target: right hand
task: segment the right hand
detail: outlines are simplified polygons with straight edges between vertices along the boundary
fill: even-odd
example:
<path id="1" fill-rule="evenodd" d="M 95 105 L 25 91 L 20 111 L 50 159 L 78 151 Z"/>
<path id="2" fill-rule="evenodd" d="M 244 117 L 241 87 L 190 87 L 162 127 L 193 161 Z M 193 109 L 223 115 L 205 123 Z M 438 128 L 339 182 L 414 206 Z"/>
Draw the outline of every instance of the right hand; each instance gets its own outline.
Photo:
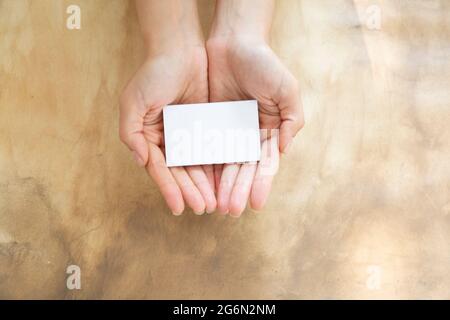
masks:
<path id="1" fill-rule="evenodd" d="M 173 50 L 148 57 L 144 63 L 129 82 L 121 96 L 120 103 L 120 138 L 133 153 L 135 159 L 140 166 L 146 167 L 147 171 L 156 183 L 173 214 L 178 215 L 184 211 L 184 201 L 197 214 L 212 212 L 216 209 L 216 199 L 214 193 L 214 175 L 212 166 L 167 167 L 164 155 L 163 123 L 162 112 L 163 106 L 170 104 L 195 103 L 208 102 L 207 57 L 205 48 L 201 46 L 192 46 Z"/>

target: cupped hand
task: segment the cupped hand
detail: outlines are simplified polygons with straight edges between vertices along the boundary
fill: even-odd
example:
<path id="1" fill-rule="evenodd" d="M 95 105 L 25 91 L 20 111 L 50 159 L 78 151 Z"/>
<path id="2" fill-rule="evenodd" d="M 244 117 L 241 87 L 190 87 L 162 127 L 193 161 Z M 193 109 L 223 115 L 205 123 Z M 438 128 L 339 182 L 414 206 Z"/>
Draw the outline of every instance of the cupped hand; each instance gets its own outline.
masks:
<path id="1" fill-rule="evenodd" d="M 132 152 L 137 163 L 141 166 L 145 166 L 149 174 L 155 181 L 172 212 L 177 215 L 181 214 L 184 209 L 184 201 L 195 213 L 212 212 L 216 209 L 216 199 L 214 193 L 214 175 L 212 166 L 174 167 L 169 169 L 165 163 L 164 150 L 164 133 L 162 113 L 163 106 L 170 104 L 208 102 L 207 58 L 205 48 L 198 46 L 193 46 L 162 53 L 148 58 L 132 78 L 122 93 L 120 101 L 120 138 Z"/>
<path id="2" fill-rule="evenodd" d="M 278 169 L 279 157 L 279 152 L 287 153 L 294 137 L 304 124 L 303 114 L 297 81 L 266 43 L 263 39 L 249 36 L 225 36 L 208 39 L 207 47 L 209 66 L 209 79 L 210 101 L 223 101 L 253 99 L 258 101 L 262 146 L 261 159 L 259 163 L 229 164 L 215 167 L 215 183 L 217 195 L 217 205 L 220 212 L 240 217 L 249 199 L 252 208 L 259 210 L 264 206 L 269 194 L 273 178 Z"/>

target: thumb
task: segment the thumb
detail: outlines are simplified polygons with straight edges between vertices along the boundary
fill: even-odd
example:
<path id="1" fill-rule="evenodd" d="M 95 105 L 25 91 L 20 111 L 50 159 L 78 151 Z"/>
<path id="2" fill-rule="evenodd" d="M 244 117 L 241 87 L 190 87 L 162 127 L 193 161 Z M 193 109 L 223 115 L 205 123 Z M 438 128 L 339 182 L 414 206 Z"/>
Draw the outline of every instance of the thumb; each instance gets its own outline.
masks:
<path id="1" fill-rule="evenodd" d="M 123 103 L 121 101 L 120 110 L 119 135 L 122 142 L 133 152 L 133 156 L 135 160 L 139 166 L 143 167 L 147 164 L 148 160 L 148 145 L 143 133 L 143 124 L 144 120 L 143 116 L 139 114 L 138 109 L 135 105 Z"/>
<path id="2" fill-rule="evenodd" d="M 304 125 L 304 116 L 301 102 L 300 93 L 297 82 L 293 76 L 292 77 L 289 82 L 284 88 L 280 97 L 280 115 L 281 119 L 279 143 L 280 152 L 284 153 L 288 152 L 294 138 L 299 131 Z"/>

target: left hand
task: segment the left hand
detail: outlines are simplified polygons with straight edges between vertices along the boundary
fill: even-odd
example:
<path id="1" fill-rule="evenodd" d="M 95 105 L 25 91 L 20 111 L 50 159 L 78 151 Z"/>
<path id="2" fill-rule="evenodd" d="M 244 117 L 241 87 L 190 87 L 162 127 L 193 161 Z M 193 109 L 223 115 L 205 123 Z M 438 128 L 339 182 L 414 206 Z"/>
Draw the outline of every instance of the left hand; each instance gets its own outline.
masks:
<path id="1" fill-rule="evenodd" d="M 249 200 L 252 208 L 258 210 L 264 206 L 269 194 L 273 178 L 278 169 L 279 157 L 279 152 L 287 153 L 294 137 L 304 124 L 304 120 L 297 80 L 287 69 L 263 39 L 257 37 L 232 35 L 208 39 L 207 48 L 209 63 L 209 79 L 210 101 L 224 101 L 254 99 L 258 100 L 262 146 L 261 159 L 258 164 L 251 163 L 218 165 L 215 169 L 216 179 L 217 204 L 219 212 L 236 216 L 240 216 Z M 278 149 L 271 147 L 279 145 Z"/>

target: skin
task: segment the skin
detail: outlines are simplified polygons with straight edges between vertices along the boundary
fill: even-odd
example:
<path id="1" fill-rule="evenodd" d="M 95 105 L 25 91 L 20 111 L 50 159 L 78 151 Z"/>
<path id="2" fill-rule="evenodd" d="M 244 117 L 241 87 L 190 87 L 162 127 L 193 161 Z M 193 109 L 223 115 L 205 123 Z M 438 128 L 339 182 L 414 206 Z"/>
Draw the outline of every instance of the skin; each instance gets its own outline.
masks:
<path id="1" fill-rule="evenodd" d="M 211 166 L 199 166 L 168 168 L 165 163 L 164 152 L 162 110 L 164 105 L 203 102 L 208 102 L 207 57 L 199 25 L 195 0 L 171 0 L 163 1 L 144 0 L 135 2 L 147 52 L 146 59 L 123 91 L 120 101 L 120 137 L 132 152 L 136 161 L 140 166 L 144 166 L 159 188 L 173 214 L 178 215 L 182 213 L 186 203 L 197 214 L 216 210 L 216 199 L 214 193 L 214 174 Z"/>
<path id="2" fill-rule="evenodd" d="M 273 8 L 273 1 L 265 0 L 248 0 L 244 1 L 234 0 L 219 1 L 216 8 L 215 18 L 210 37 L 207 42 L 210 101 L 224 101 L 254 99 L 258 100 L 260 129 L 267 129 L 262 131 L 262 154 L 260 163 L 230 164 L 215 167 L 218 211 L 236 217 L 240 216 L 249 200 L 252 208 L 258 210 L 264 206 L 269 194 L 273 178 L 278 169 L 279 152 L 287 153 L 294 137 L 304 124 L 300 95 L 296 79 L 281 62 L 267 44 Z"/>
<path id="3" fill-rule="evenodd" d="M 186 203 L 195 213 L 212 212 L 217 208 L 219 212 L 237 217 L 243 212 L 249 200 L 253 209 L 260 210 L 267 201 L 273 178 L 278 169 L 279 153 L 288 151 L 293 138 L 303 125 L 303 115 L 297 82 L 293 76 L 283 65 L 267 44 L 273 9 L 273 0 L 217 0 L 215 16 L 210 36 L 205 46 L 198 19 L 196 0 L 135 0 L 147 53 L 145 61 L 130 81 L 121 95 L 120 120 L 120 137 L 132 152 L 137 164 L 145 167 L 158 186 L 169 207 L 175 215 L 182 214 Z M 226 101 L 252 99 L 258 100 L 260 125 L 262 141 L 261 160 L 257 163 L 234 164 L 169 168 L 165 164 L 164 151 L 162 109 L 164 105 L 213 101 Z"/>

